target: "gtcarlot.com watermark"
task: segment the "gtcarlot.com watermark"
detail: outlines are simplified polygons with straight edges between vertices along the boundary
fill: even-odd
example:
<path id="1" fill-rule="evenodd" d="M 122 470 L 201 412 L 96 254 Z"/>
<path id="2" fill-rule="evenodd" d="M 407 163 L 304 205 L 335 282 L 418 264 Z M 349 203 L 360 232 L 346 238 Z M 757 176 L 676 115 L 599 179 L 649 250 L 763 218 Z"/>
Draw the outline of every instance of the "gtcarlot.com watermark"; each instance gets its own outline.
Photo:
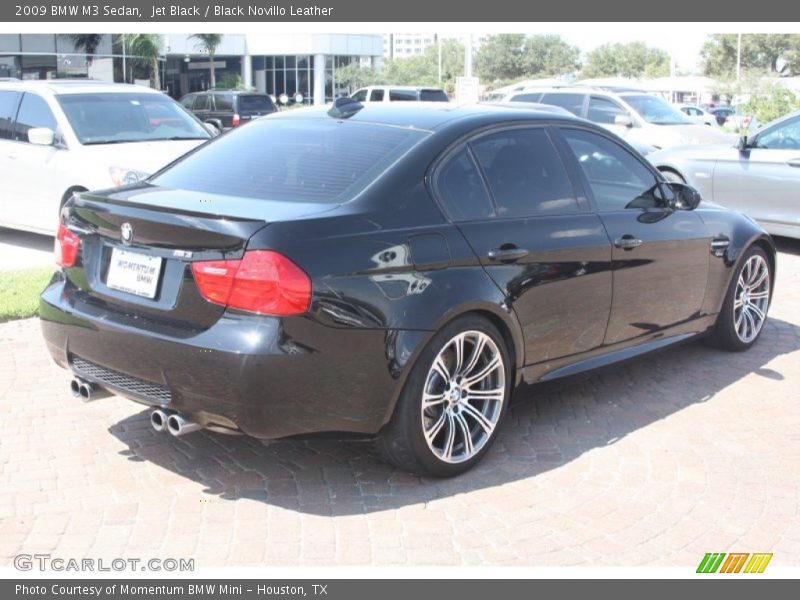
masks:
<path id="1" fill-rule="evenodd" d="M 14 557 L 13 562 L 15 568 L 20 571 L 90 572 L 112 572 L 135 571 L 166 572 L 193 572 L 195 568 L 194 559 L 180 558 L 152 558 L 148 559 L 134 558 L 114 558 L 108 559 L 96 558 L 82 558 L 78 559 L 54 557 L 50 554 L 19 554 Z"/>

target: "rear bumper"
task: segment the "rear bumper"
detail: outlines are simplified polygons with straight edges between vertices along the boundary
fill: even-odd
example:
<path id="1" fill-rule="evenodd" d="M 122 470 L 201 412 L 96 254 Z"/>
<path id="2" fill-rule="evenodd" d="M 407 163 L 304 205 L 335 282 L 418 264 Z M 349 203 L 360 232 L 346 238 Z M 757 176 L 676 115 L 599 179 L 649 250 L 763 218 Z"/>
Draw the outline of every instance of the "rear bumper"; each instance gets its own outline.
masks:
<path id="1" fill-rule="evenodd" d="M 397 352 L 391 345 L 404 336 L 382 330 L 342 329 L 322 325 L 310 317 L 279 318 L 227 312 L 211 327 L 202 331 L 180 329 L 124 313 L 117 313 L 80 297 L 57 273 L 40 298 L 41 327 L 51 356 L 61 366 L 96 384 L 141 403 L 178 410 L 197 423 L 238 430 L 254 437 L 269 439 L 326 432 L 373 435 L 389 420 L 404 370 L 393 359 Z"/>

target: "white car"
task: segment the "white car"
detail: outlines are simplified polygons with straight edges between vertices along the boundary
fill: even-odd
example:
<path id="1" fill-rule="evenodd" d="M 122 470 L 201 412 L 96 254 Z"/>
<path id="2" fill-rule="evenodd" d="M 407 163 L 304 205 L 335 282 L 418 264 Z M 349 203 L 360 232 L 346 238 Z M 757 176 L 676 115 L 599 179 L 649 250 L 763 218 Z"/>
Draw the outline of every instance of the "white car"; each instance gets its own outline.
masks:
<path id="1" fill-rule="evenodd" d="M 89 80 L 0 81 L 0 178 L 3 183 L 3 193 L 0 199 L 0 226 L 48 234 L 56 233 L 60 206 L 76 192 L 130 184 L 138 182 L 212 137 L 203 124 L 180 105 L 163 93 L 140 86 L 102 83 Z"/>
<path id="2" fill-rule="evenodd" d="M 428 102 L 449 102 L 448 97 L 443 89 L 431 87 L 399 86 L 390 86 L 378 85 L 362 88 L 353 93 L 350 97 L 362 103 L 381 102 L 417 101 Z"/>
<path id="3" fill-rule="evenodd" d="M 701 107 L 689 104 L 680 104 L 675 107 L 692 120 L 699 123 L 711 126 L 717 126 L 717 121 L 716 116 L 706 111 Z"/>
<path id="4" fill-rule="evenodd" d="M 624 90 L 612 91 L 600 88 L 580 86 L 545 89 L 539 87 L 514 91 L 507 100 L 514 102 L 535 102 L 560 106 L 579 116 L 596 123 L 615 133 L 632 145 L 647 145 L 659 149 L 688 144 L 717 144 L 734 143 L 735 137 L 720 130 L 697 123 L 659 97 L 635 90 Z"/>

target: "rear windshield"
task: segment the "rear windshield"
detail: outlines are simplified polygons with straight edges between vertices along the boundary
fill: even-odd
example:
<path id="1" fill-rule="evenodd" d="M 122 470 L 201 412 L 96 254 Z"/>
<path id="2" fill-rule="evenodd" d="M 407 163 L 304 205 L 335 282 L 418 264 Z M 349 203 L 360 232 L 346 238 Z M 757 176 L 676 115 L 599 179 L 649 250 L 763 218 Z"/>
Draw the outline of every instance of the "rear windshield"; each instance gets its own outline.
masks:
<path id="1" fill-rule="evenodd" d="M 152 184 L 169 188 L 266 200 L 340 203 L 352 198 L 428 134 L 418 130 L 333 120 L 266 119 L 257 121 L 218 138 L 151 179 Z"/>
<path id="2" fill-rule="evenodd" d="M 208 139 L 211 134 L 184 107 L 165 95 L 149 93 L 88 93 L 84 94 L 63 94 L 56 97 L 81 144 L 99 144 L 175 140 Z"/>
<path id="3" fill-rule="evenodd" d="M 420 91 L 420 101 L 448 102 L 449 100 L 447 96 L 443 90 L 433 89 L 429 90 L 424 89 Z"/>
<path id="4" fill-rule="evenodd" d="M 277 110 L 269 97 L 265 95 L 239 95 L 239 111 L 244 112 L 252 111 L 253 112 L 271 112 Z"/>

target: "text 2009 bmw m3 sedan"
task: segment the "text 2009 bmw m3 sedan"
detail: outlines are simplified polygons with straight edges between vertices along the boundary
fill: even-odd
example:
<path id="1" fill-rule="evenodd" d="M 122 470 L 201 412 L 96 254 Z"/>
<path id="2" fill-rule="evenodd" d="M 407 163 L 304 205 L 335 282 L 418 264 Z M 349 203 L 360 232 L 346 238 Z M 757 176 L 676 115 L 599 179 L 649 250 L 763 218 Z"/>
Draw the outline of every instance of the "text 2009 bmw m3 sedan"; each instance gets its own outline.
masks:
<path id="1" fill-rule="evenodd" d="M 403 468 L 442 477 L 463 472 L 481 459 L 495 439 L 515 385 L 564 376 L 646 352 L 704 332 L 726 349 L 741 350 L 753 345 L 763 328 L 774 284 L 775 252 L 771 238 L 748 217 L 704 203 L 691 187 L 667 182 L 623 141 L 591 123 L 542 108 L 381 106 L 342 100 L 329 109 L 298 110 L 263 119 L 205 145 L 146 181 L 127 188 L 79 194 L 65 205 L 57 238 L 58 271 L 41 297 L 41 324 L 52 357 L 75 374 L 74 390 L 86 396 L 101 387 L 151 406 L 153 426 L 179 435 L 202 427 L 268 439 L 323 433 L 374 438 L 386 457 Z"/>

